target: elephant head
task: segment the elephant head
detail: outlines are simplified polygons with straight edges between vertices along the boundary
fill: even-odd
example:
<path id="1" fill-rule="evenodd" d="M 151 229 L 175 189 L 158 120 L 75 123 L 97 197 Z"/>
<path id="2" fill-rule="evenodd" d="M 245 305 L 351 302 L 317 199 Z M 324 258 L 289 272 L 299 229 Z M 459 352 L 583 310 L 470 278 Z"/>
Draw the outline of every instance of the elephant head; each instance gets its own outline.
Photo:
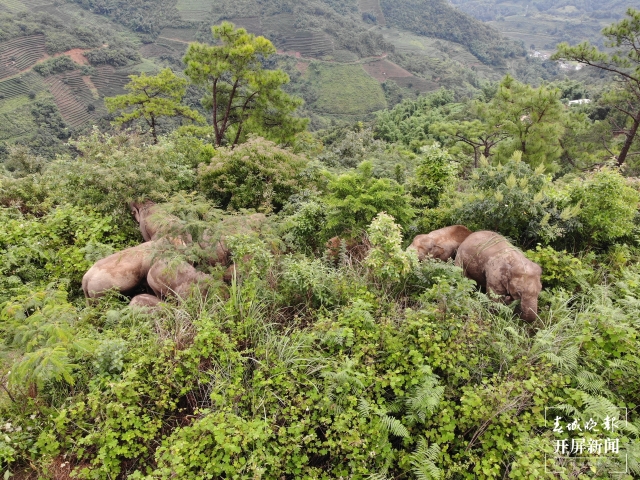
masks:
<path id="1" fill-rule="evenodd" d="M 148 220 L 148 217 L 154 213 L 154 209 L 155 203 L 151 201 L 147 201 L 143 202 L 132 202 L 129 204 L 131 212 L 139 225 L 140 231 L 145 241 L 149 241 L 153 240 L 157 230 Z"/>
<path id="2" fill-rule="evenodd" d="M 413 241 L 409 248 L 415 249 L 419 260 L 423 260 L 428 256 L 445 261 L 453 257 L 456 253 L 459 246 L 472 232 L 462 225 L 454 225 L 433 231 L 428 234 L 417 235 Z"/>
<path id="3" fill-rule="evenodd" d="M 520 300 L 519 312 L 522 319 L 528 322 L 533 322 L 537 318 L 538 304 L 538 297 L 542 288 L 541 280 L 542 268 L 537 264 L 528 260 L 520 262 L 522 268 L 512 273 L 508 284 L 509 292 L 512 298 Z"/>

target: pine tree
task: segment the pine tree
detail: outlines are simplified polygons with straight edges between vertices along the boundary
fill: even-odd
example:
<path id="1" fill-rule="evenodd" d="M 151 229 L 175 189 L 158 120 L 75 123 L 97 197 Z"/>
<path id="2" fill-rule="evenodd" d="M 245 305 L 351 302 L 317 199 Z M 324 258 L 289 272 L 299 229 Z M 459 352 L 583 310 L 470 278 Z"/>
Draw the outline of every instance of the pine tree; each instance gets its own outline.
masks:
<path id="1" fill-rule="evenodd" d="M 587 41 L 574 46 L 564 43 L 560 44 L 552 59 L 573 61 L 608 72 L 612 73 L 619 84 L 619 88 L 615 88 L 604 97 L 618 114 L 609 117 L 614 135 L 619 134 L 624 135 L 625 140 L 620 150 L 617 154 L 609 150 L 616 157 L 618 165 L 623 165 L 630 153 L 640 125 L 640 12 L 630 7 L 626 13 L 628 17 L 605 28 L 602 33 L 607 39 L 606 46 L 614 50 L 609 53 L 602 52 Z"/>
<path id="2" fill-rule="evenodd" d="M 160 117 L 181 117 L 202 123 L 205 119 L 197 112 L 181 104 L 186 91 L 187 81 L 175 75 L 168 67 L 157 75 L 148 77 L 145 73 L 130 76 L 131 81 L 124 88 L 131 93 L 105 99 L 105 104 L 110 112 L 132 108 L 129 112 L 123 114 L 115 120 L 115 124 L 126 124 L 138 119 L 143 119 L 147 124 L 156 145 L 158 143 L 157 132 L 157 122 Z"/>
<path id="3" fill-rule="evenodd" d="M 276 53 L 276 49 L 268 39 L 248 33 L 243 28 L 235 29 L 232 23 L 224 22 L 219 26 L 212 27 L 213 38 L 221 44 L 211 46 L 195 42 L 189 45 L 184 61 L 187 66 L 185 73 L 194 84 L 204 87 L 207 92 L 203 100 L 203 105 L 210 110 L 216 146 L 227 144 L 233 146 L 239 143 L 246 133 L 254 133 L 279 143 L 284 143 L 306 128 L 307 120 L 295 117 L 291 115 L 303 101 L 290 96 L 282 90 L 282 86 L 289 82 L 288 74 L 280 70 L 265 70 L 261 61 Z"/>

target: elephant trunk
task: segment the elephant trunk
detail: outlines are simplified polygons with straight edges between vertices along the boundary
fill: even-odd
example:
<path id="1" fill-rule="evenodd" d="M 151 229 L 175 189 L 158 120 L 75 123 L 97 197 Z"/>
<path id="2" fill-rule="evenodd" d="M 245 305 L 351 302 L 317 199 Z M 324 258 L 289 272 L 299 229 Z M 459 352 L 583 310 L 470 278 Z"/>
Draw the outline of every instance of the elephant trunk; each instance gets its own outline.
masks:
<path id="1" fill-rule="evenodd" d="M 521 306 L 520 304 L 521 312 L 521 318 L 527 322 L 531 323 L 535 321 L 537 317 L 538 300 L 537 296 L 531 296 L 529 297 L 523 297 L 521 300 Z"/>

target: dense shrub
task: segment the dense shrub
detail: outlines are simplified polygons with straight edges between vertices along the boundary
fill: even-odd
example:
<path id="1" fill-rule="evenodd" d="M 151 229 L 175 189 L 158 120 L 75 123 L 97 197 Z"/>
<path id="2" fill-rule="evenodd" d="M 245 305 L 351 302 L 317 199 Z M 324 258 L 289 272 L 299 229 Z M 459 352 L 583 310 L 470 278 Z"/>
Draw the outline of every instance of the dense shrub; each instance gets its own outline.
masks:
<path id="1" fill-rule="evenodd" d="M 409 183 L 409 190 L 414 199 L 415 206 L 419 208 L 430 208 L 437 207 L 441 196 L 456 183 L 456 176 L 458 169 L 458 165 L 454 162 L 450 155 L 437 144 L 433 145 L 427 146 L 421 148 L 414 176 Z"/>
<path id="2" fill-rule="evenodd" d="M 250 208 L 265 212 L 279 211 L 290 196 L 305 188 L 302 173 L 307 163 L 305 159 L 277 146 L 272 142 L 259 138 L 254 138 L 234 148 L 221 148 L 216 151 L 210 163 L 201 165 L 198 173 L 200 189 L 207 197 L 215 202 L 222 209 L 235 210 Z"/>
<path id="3" fill-rule="evenodd" d="M 568 188 L 571 201 L 580 205 L 580 211 L 578 218 L 581 223 L 580 233 L 582 237 L 582 243 L 588 245 L 608 244 L 618 239 L 631 235 L 634 225 L 634 220 L 640 199 L 640 194 L 631 187 L 627 185 L 620 173 L 614 170 L 604 168 L 582 179 L 575 180 Z"/>
<path id="4" fill-rule="evenodd" d="M 545 243 L 553 242 L 578 229 L 578 223 L 575 218 L 579 209 L 574 203 L 553 199 L 553 186 L 550 176 L 545 174 L 543 164 L 534 170 L 521 159 L 517 151 L 511 160 L 503 164 L 492 165 L 485 161 L 480 168 L 473 171 L 468 191 L 462 196 L 455 194 L 454 207 L 451 215 L 454 222 L 463 224 L 474 230 L 494 230 L 525 246 L 541 241 Z"/>
<path id="5" fill-rule="evenodd" d="M 77 293 L 82 275 L 95 261 L 123 245 L 124 236 L 119 232 L 113 218 L 96 213 L 86 208 L 64 206 L 52 210 L 45 216 L 37 218 L 8 211 L 0 211 L 0 217 L 3 227 L 0 231 L 0 303 L 17 291 L 25 291 L 25 287 L 33 288 L 56 281 L 72 282 L 70 288 Z"/>
<path id="6" fill-rule="evenodd" d="M 385 212 L 394 217 L 402 226 L 406 226 L 414 215 L 410 197 L 405 192 L 403 187 L 393 180 L 384 178 L 378 179 L 373 177 L 372 166 L 370 162 L 362 162 L 354 173 L 346 173 L 335 177 L 329 182 L 326 200 L 328 207 L 326 230 L 329 236 L 337 235 L 355 238 L 361 235 L 365 228 L 378 213 Z"/>
<path id="7" fill-rule="evenodd" d="M 145 145 L 142 138 L 135 135 L 124 135 L 112 136 L 99 133 L 96 128 L 92 134 L 73 142 L 74 147 L 80 152 L 76 159 L 64 157 L 52 162 L 43 174 L 51 189 L 54 202 L 66 202 L 80 206 L 87 206 L 104 215 L 110 215 L 119 226 L 133 227 L 133 221 L 128 208 L 128 202 L 137 199 L 160 200 L 168 198 L 172 193 L 182 190 L 191 191 L 195 186 L 195 171 L 189 166 L 192 162 L 181 148 L 175 148 L 170 139 L 155 146 Z M 189 154 L 197 156 L 197 151 Z"/>
<path id="8" fill-rule="evenodd" d="M 124 47 L 126 48 L 102 48 L 88 52 L 84 55 L 92 65 L 110 65 L 116 67 L 127 66 L 131 61 L 135 62 L 140 61 L 140 54 L 134 49 Z"/>
<path id="9" fill-rule="evenodd" d="M 77 69 L 81 66 L 77 64 L 68 56 L 66 55 L 61 55 L 61 56 L 52 58 L 37 64 L 32 68 L 42 76 L 47 76 Z"/>

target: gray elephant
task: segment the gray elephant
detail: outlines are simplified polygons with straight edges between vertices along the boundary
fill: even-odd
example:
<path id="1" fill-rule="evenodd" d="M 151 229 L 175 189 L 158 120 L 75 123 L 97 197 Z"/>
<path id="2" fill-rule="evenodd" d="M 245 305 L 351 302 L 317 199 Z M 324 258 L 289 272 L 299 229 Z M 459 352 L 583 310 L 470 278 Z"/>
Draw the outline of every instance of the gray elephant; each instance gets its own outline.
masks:
<path id="1" fill-rule="evenodd" d="M 129 204 L 132 213 L 135 219 L 139 223 L 139 228 L 145 242 L 156 240 L 174 231 L 179 231 L 183 222 L 176 216 L 164 213 L 160 210 L 160 206 L 151 201 L 144 202 L 133 202 Z M 182 245 L 191 243 L 192 239 L 188 233 L 181 233 L 175 238 L 171 238 L 172 243 Z"/>
<path id="2" fill-rule="evenodd" d="M 464 275 L 476 281 L 484 291 L 493 293 L 503 297 L 502 301 L 509 304 L 514 300 L 520 300 L 520 317 L 527 322 L 533 322 L 537 316 L 538 297 L 542 288 L 541 279 L 542 270 L 540 266 L 526 258 L 520 251 L 499 234 L 491 231 L 479 231 L 468 236 L 458 248 L 455 264 L 463 269 Z"/>
<path id="3" fill-rule="evenodd" d="M 169 296 L 173 296 L 183 299 L 187 297 L 194 286 L 198 288 L 202 295 L 206 295 L 212 278 L 211 276 L 198 271 L 191 265 L 186 262 L 182 262 L 172 267 L 166 260 L 157 260 L 149 270 L 147 277 L 147 282 L 158 298 L 165 298 Z"/>
<path id="4" fill-rule="evenodd" d="M 122 251 L 113 254 L 96 262 L 84 275 L 82 281 L 82 287 L 86 298 L 97 298 L 103 296 L 108 290 L 115 289 L 121 293 L 126 294 L 132 293 L 144 282 L 151 267 L 155 242 L 148 242 L 137 246 L 128 248 Z"/>
<path id="5" fill-rule="evenodd" d="M 132 307 L 147 309 L 152 309 L 156 307 L 161 301 L 160 299 L 153 295 L 147 294 L 141 294 L 134 296 L 131 300 L 129 304 Z"/>
<path id="6" fill-rule="evenodd" d="M 455 256 L 460 245 L 472 232 L 463 225 L 453 225 L 436 230 L 426 234 L 417 235 L 409 247 L 417 251 L 418 259 L 422 261 L 425 257 L 430 256 L 445 261 Z"/>

